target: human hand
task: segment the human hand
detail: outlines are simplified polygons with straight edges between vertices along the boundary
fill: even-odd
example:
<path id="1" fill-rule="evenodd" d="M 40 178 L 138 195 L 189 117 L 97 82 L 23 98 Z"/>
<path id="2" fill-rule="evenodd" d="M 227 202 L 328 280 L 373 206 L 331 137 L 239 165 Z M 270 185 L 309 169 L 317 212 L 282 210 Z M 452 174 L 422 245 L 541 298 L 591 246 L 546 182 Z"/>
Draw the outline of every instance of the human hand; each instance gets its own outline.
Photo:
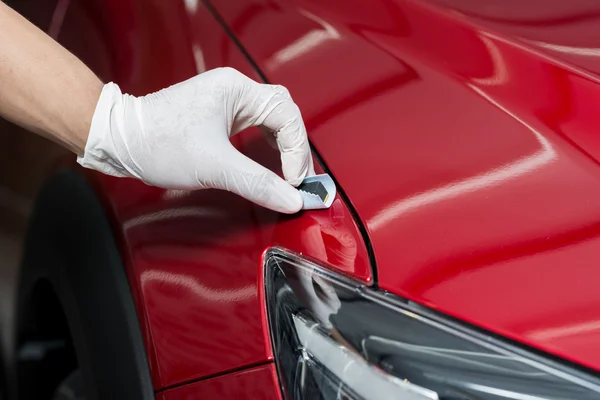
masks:
<path id="1" fill-rule="evenodd" d="M 257 83 L 234 69 L 219 68 L 201 74 L 181 83 L 143 97 L 137 97 L 123 94 L 115 83 L 105 85 L 95 110 L 84 155 L 77 160 L 82 165 L 114 176 L 138 178 L 148 184 L 168 189 L 191 190 L 209 188 L 228 190 L 260 205 L 283 213 L 294 213 L 302 208 L 302 199 L 295 187 L 307 176 L 314 175 L 313 163 L 305 127 L 299 110 L 284 87 Z M 230 137 L 251 126 L 259 126 L 272 133 L 281 154 L 282 168 L 285 180 L 237 151 L 230 142 Z"/>

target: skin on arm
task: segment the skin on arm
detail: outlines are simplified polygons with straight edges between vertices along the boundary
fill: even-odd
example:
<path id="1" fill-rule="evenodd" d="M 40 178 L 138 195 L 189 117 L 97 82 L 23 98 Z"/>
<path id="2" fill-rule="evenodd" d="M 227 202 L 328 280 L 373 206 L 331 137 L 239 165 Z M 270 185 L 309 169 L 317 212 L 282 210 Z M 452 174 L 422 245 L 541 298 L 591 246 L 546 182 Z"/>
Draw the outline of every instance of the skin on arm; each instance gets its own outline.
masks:
<path id="1" fill-rule="evenodd" d="M 66 148 L 79 155 L 83 154 L 96 104 L 104 85 L 86 65 L 47 35 L 9 7 L 0 1 L 0 115 L 14 123 L 57 142 Z"/>

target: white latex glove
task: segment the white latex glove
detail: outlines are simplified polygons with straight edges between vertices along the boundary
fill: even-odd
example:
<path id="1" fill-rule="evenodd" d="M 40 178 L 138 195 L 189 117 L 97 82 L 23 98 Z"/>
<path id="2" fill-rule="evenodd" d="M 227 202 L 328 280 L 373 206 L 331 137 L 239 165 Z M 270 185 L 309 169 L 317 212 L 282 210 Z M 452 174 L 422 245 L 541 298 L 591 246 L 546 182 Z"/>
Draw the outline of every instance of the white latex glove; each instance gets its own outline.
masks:
<path id="1" fill-rule="evenodd" d="M 209 188 L 228 190 L 260 205 L 283 213 L 294 213 L 302 208 L 302 198 L 295 187 L 306 177 L 314 174 L 312 158 L 306 132 L 300 111 L 284 87 L 257 83 L 234 69 L 221 67 L 198 75 L 188 80 L 155 93 L 140 97 L 122 94 L 117 84 L 111 83 L 104 86 L 93 117 L 84 155 L 77 160 L 85 167 L 97 170 L 113 176 L 138 178 L 148 184 L 169 189 L 191 190 Z M 283 174 L 287 181 L 238 152 L 228 140 L 231 136 L 251 126 L 261 126 L 273 132 L 281 155 Z"/>

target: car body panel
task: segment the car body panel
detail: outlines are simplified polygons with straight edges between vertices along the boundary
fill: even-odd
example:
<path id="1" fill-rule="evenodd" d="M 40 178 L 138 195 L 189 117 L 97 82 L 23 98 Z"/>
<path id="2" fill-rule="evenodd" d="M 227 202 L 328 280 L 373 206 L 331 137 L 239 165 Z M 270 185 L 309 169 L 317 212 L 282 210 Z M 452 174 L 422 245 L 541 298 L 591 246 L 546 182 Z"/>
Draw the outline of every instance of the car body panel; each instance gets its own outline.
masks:
<path id="1" fill-rule="evenodd" d="M 157 389 L 267 361 L 271 358 L 270 344 L 264 341 L 263 324 L 259 295 L 258 276 L 260 257 L 265 248 L 277 244 L 311 256 L 343 272 L 369 283 L 371 274 L 365 243 L 353 218 L 339 196 L 330 209 L 291 216 L 280 215 L 254 205 L 232 194 L 214 190 L 191 192 L 161 190 L 130 179 L 117 179 L 88 172 L 88 177 L 104 200 L 122 244 L 123 253 L 146 341 L 154 384 Z M 255 79 L 259 79 L 247 60 L 204 6 L 180 2 L 155 4 L 141 1 L 106 3 L 104 13 L 115 7 L 133 11 L 123 13 L 132 19 L 102 27 L 102 14 L 89 26 L 98 27 L 98 34 L 83 33 L 81 15 L 94 16 L 95 3 L 76 2 L 67 14 L 59 37 L 64 44 L 94 68 L 94 60 L 102 59 L 101 67 L 120 85 L 128 93 L 146 93 L 175 83 L 205 70 L 228 65 Z M 279 173 L 281 169 L 278 152 L 269 146 L 258 129 L 251 129 L 233 138 L 234 144 L 246 154 Z M 77 37 L 106 37 L 109 33 L 117 38 L 121 35 L 130 39 L 125 42 L 109 42 L 102 47 L 106 50 L 105 57 L 87 53 L 90 39 L 80 42 Z M 161 29 L 176 26 L 168 35 L 160 36 Z"/>
<path id="2" fill-rule="evenodd" d="M 211 378 L 179 387 L 163 391 L 157 395 L 157 400 L 177 400 L 181 399 L 192 400 L 212 399 L 231 400 L 245 399 L 262 400 L 281 400 L 276 369 L 273 363 L 249 369 L 232 373 L 219 377 Z"/>
<path id="3" fill-rule="evenodd" d="M 351 216 L 341 199 L 336 199 L 332 209 L 295 217 L 285 217 L 257 207 L 232 194 L 216 191 L 185 193 L 165 191 L 125 180 L 99 177 L 97 182 L 110 199 L 114 214 L 122 229 L 132 279 L 130 283 L 136 287 L 146 322 L 146 338 L 156 358 L 156 364 L 152 370 L 157 388 L 168 386 L 265 361 L 271 358 L 270 344 L 264 340 L 262 307 L 259 301 L 259 262 L 263 249 L 276 244 L 290 248 L 317 259 L 347 274 L 368 267 L 368 259 L 363 242 Z"/>
<path id="4" fill-rule="evenodd" d="M 398 0 L 316 2 L 311 0 L 270 1 L 264 0 L 224 0 L 214 4 L 219 13 L 270 81 L 286 85 L 301 109 L 313 144 L 323 156 L 369 231 L 377 266 L 378 286 L 481 327 L 595 369 L 600 369 L 600 349 L 592 344 L 600 339 L 596 260 L 600 251 L 600 170 L 597 162 L 600 124 L 596 110 L 600 95 L 593 50 L 600 44 L 592 24 L 598 20 L 597 6 L 588 1 L 562 2 L 484 2 L 444 0 L 436 3 Z M 522 38 L 540 32 L 535 46 Z M 524 21 L 528 13 L 537 17 L 530 27 Z M 478 15 L 484 12 L 490 18 L 499 17 L 493 24 Z M 572 46 L 572 53 L 565 52 L 565 42 Z M 540 9 L 553 9 L 554 16 Z M 584 56 L 576 51 L 584 47 Z"/>

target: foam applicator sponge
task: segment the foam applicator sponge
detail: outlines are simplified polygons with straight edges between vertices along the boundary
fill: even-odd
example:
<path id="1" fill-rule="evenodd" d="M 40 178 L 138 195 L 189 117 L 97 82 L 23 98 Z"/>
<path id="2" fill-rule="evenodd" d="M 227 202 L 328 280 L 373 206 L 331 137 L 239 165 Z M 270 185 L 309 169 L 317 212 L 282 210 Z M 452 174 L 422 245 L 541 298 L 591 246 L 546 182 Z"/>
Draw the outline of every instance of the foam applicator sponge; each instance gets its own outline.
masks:
<path id="1" fill-rule="evenodd" d="M 328 174 L 321 174 L 305 178 L 301 184 L 298 187 L 303 200 L 303 210 L 320 209 L 325 209 L 331 207 L 336 195 L 336 189 L 335 184 L 332 179 Z"/>

